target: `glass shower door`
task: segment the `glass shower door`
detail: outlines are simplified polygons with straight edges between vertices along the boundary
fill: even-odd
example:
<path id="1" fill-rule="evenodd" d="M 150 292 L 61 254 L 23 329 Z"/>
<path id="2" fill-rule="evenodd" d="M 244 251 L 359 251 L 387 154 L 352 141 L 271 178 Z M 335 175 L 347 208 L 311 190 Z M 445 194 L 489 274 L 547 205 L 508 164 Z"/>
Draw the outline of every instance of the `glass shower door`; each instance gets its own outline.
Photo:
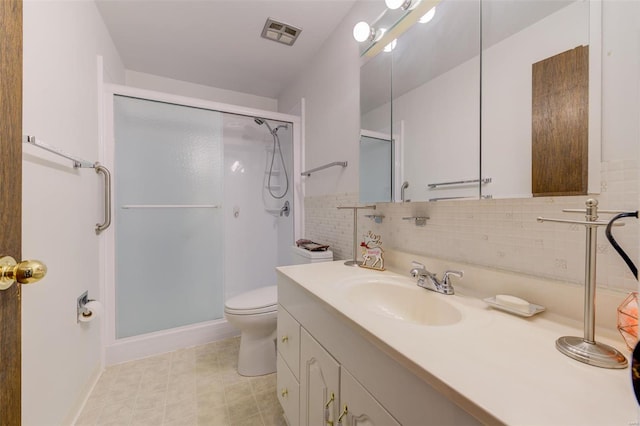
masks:
<path id="1" fill-rule="evenodd" d="M 114 99 L 115 137 L 115 180 L 116 338 L 123 338 L 222 318 L 224 305 L 223 246 L 224 241 L 222 208 L 223 192 L 223 160 L 222 113 L 213 111 L 116 95 Z"/>

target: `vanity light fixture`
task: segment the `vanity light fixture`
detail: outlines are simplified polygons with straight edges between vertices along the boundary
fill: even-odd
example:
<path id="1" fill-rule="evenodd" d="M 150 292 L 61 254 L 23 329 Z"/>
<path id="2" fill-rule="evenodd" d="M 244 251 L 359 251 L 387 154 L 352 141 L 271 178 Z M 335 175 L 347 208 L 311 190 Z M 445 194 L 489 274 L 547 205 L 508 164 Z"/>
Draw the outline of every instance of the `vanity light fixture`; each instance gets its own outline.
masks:
<path id="1" fill-rule="evenodd" d="M 395 10 L 399 8 L 403 10 L 405 10 L 409 9 L 412 5 L 412 0 L 385 0 L 385 3 L 388 9 Z"/>
<path id="2" fill-rule="evenodd" d="M 354 27 L 353 32 L 354 39 L 359 42 L 372 41 L 376 41 L 380 39 L 384 34 L 385 30 L 381 29 L 377 30 L 369 25 L 366 21 L 362 21 L 357 23 Z"/>
<path id="3" fill-rule="evenodd" d="M 419 23 L 427 23 L 432 20 L 434 16 L 436 11 L 436 7 L 435 6 L 431 9 L 418 20 Z"/>

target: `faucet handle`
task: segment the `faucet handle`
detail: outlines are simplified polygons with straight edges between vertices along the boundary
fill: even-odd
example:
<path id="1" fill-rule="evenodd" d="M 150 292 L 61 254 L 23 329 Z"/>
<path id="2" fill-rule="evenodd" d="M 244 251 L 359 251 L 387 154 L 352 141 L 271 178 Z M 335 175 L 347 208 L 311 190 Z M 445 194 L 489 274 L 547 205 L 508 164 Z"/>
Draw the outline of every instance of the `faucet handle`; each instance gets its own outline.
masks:
<path id="1" fill-rule="evenodd" d="M 453 275 L 459 278 L 462 278 L 464 274 L 463 271 L 448 270 L 444 272 L 442 281 L 443 283 L 448 285 L 450 282 L 450 275 Z"/>
<path id="2" fill-rule="evenodd" d="M 411 264 L 412 268 L 409 273 L 414 278 L 419 276 L 421 272 L 422 272 L 426 271 L 425 266 L 422 264 L 416 261 L 412 261 Z"/>
<path id="3" fill-rule="evenodd" d="M 416 261 L 412 261 L 411 264 L 412 267 L 415 268 L 425 269 L 425 265 L 422 264 Z"/>

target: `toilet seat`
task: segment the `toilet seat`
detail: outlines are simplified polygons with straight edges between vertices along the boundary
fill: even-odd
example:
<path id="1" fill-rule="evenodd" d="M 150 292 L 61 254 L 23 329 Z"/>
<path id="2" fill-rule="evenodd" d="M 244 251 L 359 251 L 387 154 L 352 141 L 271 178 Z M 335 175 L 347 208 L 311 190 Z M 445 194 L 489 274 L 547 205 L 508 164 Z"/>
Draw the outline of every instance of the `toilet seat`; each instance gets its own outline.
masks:
<path id="1" fill-rule="evenodd" d="M 277 286 L 273 285 L 264 287 L 249 291 L 233 297 L 225 302 L 225 313 L 236 315 L 251 315 L 275 312 L 277 311 Z"/>

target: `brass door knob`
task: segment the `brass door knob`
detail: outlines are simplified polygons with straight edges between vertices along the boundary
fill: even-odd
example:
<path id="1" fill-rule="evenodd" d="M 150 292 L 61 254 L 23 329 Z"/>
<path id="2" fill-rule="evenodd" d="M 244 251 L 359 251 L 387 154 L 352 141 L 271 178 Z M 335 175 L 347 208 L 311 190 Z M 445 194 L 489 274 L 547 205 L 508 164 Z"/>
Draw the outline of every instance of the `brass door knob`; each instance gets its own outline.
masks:
<path id="1" fill-rule="evenodd" d="M 0 259 L 0 290 L 6 290 L 16 281 L 21 284 L 30 284 L 38 281 L 46 275 L 47 269 L 45 264 L 37 260 L 28 260 L 17 263 L 13 257 L 9 256 L 2 256 Z"/>

